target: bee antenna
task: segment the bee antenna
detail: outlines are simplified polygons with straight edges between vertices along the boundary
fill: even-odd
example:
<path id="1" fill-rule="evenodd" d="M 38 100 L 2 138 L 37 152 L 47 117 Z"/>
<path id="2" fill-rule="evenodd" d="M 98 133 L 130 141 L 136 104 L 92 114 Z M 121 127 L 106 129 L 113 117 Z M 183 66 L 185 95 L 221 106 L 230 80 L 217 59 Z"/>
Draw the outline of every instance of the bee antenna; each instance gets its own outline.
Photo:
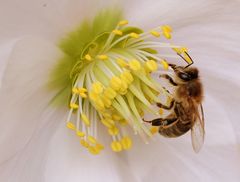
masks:
<path id="1" fill-rule="evenodd" d="M 186 51 L 183 52 L 190 58 L 191 62 L 191 63 L 184 67 L 184 69 L 192 65 L 194 62 L 192 58 L 190 56 Z M 189 63 L 181 54 L 177 53 L 185 62 Z"/>

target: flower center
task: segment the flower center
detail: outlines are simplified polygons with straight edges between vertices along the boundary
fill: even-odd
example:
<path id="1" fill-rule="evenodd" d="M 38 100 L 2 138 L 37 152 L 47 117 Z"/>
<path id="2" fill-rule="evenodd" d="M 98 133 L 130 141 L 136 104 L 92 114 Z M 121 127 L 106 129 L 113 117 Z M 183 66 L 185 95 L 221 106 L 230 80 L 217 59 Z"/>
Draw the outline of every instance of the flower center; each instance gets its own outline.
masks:
<path id="1" fill-rule="evenodd" d="M 98 154 L 104 147 L 99 140 L 97 134 L 99 128 L 98 125 L 102 124 L 112 139 L 111 147 L 113 151 L 117 152 L 130 149 L 132 145 L 132 141 L 127 132 L 126 128 L 131 127 L 135 133 L 141 136 L 146 143 L 157 131 L 157 128 L 149 128 L 143 121 L 144 112 L 149 112 L 159 117 L 163 111 L 156 111 L 153 107 L 157 102 L 161 102 L 158 96 L 160 94 L 166 98 L 166 102 L 171 102 L 171 95 L 155 80 L 150 76 L 154 72 L 168 69 L 168 63 L 165 59 L 172 58 L 179 58 L 178 54 L 184 56 L 185 49 L 168 43 L 164 43 L 154 40 L 160 38 L 171 39 L 172 27 L 165 25 L 144 33 L 140 28 L 127 26 L 129 21 L 121 20 L 111 32 L 105 32 L 98 35 L 89 43 L 85 46 L 78 59 L 71 71 L 70 76 L 72 83 L 72 90 L 69 105 L 69 113 L 66 121 L 66 126 L 70 129 L 75 131 L 77 136 L 79 136 L 81 145 L 85 147 L 93 154 Z M 172 54 L 163 54 L 158 53 L 157 49 L 161 50 L 166 49 L 170 49 Z"/>

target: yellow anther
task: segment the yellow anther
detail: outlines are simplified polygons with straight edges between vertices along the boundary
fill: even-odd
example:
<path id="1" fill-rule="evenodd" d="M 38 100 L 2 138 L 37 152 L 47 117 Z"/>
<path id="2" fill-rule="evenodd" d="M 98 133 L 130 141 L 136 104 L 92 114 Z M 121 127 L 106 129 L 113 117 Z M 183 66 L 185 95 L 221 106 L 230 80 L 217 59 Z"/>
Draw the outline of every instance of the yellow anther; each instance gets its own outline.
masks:
<path id="1" fill-rule="evenodd" d="M 70 108 L 74 109 L 78 109 L 79 106 L 77 104 L 73 103 L 71 103 L 70 106 Z"/>
<path id="2" fill-rule="evenodd" d="M 151 127 L 150 130 L 151 133 L 154 134 L 158 133 L 158 127 Z"/>
<path id="3" fill-rule="evenodd" d="M 87 94 L 85 93 L 80 92 L 79 95 L 83 98 L 87 98 Z"/>
<path id="4" fill-rule="evenodd" d="M 139 38 L 139 34 L 133 32 L 129 34 L 130 37 L 135 38 Z"/>
<path id="5" fill-rule="evenodd" d="M 171 39 L 171 35 L 172 29 L 170 26 L 166 25 L 164 26 L 161 27 L 161 28 L 163 32 L 163 34 L 167 39 Z"/>
<path id="6" fill-rule="evenodd" d="M 162 29 L 168 32 L 172 32 L 172 27 L 168 25 L 164 25 L 163 27 L 162 25 Z"/>
<path id="7" fill-rule="evenodd" d="M 118 92 L 119 92 L 119 94 L 123 95 L 127 93 L 128 85 L 126 81 L 124 80 L 122 80 L 121 86 Z"/>
<path id="8" fill-rule="evenodd" d="M 103 60 L 108 60 L 108 56 L 106 55 L 98 55 L 98 57 L 97 55 L 98 59 Z"/>
<path id="9" fill-rule="evenodd" d="M 171 39 L 171 34 L 168 32 L 164 31 L 163 34 L 167 39 Z"/>
<path id="10" fill-rule="evenodd" d="M 152 71 L 156 71 L 158 69 L 158 65 L 157 65 L 156 61 L 152 60 L 149 60 L 146 62 L 146 66 L 148 70 L 152 72 Z"/>
<path id="11" fill-rule="evenodd" d="M 128 21 L 127 20 L 123 20 L 118 23 L 119 26 L 123 26 L 128 24 Z"/>
<path id="12" fill-rule="evenodd" d="M 112 119 L 112 115 L 110 113 L 104 112 L 102 113 L 101 113 L 104 118 Z"/>
<path id="13" fill-rule="evenodd" d="M 109 128 L 108 131 L 109 135 L 116 136 L 114 135 L 118 135 L 119 131 L 120 130 L 116 127 L 111 127 L 113 128 Z"/>
<path id="14" fill-rule="evenodd" d="M 101 121 L 107 128 L 111 128 L 115 126 L 113 125 L 115 125 L 113 120 L 105 118 L 106 119 L 101 119 Z"/>
<path id="15" fill-rule="evenodd" d="M 127 67 L 128 65 L 128 63 L 124 60 L 120 58 L 116 60 L 118 61 L 117 62 L 119 66 L 123 67 Z"/>
<path id="16" fill-rule="evenodd" d="M 77 136 L 82 137 L 86 136 L 85 135 L 85 133 L 80 131 L 78 131 L 76 132 Z"/>
<path id="17" fill-rule="evenodd" d="M 90 92 L 90 96 L 89 94 L 91 100 L 96 101 L 98 98 L 99 100 L 99 94 L 98 94 L 94 92 Z"/>
<path id="18" fill-rule="evenodd" d="M 132 141 L 130 137 L 125 136 L 125 138 L 124 136 L 121 140 L 122 148 L 125 150 L 129 150 L 132 146 Z"/>
<path id="19" fill-rule="evenodd" d="M 103 100 L 100 98 L 99 98 L 94 101 L 94 102 L 96 106 L 99 110 L 104 110 L 105 108 L 105 106 Z"/>
<path id="20" fill-rule="evenodd" d="M 66 126 L 68 126 L 66 127 L 72 130 L 76 130 L 76 128 L 74 124 L 70 122 L 67 122 Z"/>
<path id="21" fill-rule="evenodd" d="M 162 115 L 164 112 L 163 108 L 160 108 L 159 110 L 159 114 Z"/>
<path id="22" fill-rule="evenodd" d="M 85 58 L 87 61 L 92 61 L 92 57 L 88 54 L 87 55 L 86 53 Z"/>
<path id="23" fill-rule="evenodd" d="M 112 33 L 114 33 L 116 35 L 120 35 L 120 36 L 124 33 L 122 31 L 118 30 L 113 30 Z"/>
<path id="24" fill-rule="evenodd" d="M 86 93 L 87 91 L 87 89 L 82 87 L 78 88 L 78 91 L 81 93 Z"/>
<path id="25" fill-rule="evenodd" d="M 132 83 L 134 79 L 132 75 L 129 71 L 124 71 L 120 76 L 121 79 L 126 81 L 128 83 L 126 84 L 131 84 Z"/>
<path id="26" fill-rule="evenodd" d="M 97 143 L 97 140 L 92 136 L 88 136 L 87 138 L 90 143 L 95 144 Z"/>
<path id="27" fill-rule="evenodd" d="M 113 113 L 112 118 L 114 121 L 118 121 L 122 119 L 122 117 L 118 114 L 114 114 Z"/>
<path id="28" fill-rule="evenodd" d="M 97 143 L 95 147 L 99 150 L 103 150 L 104 148 L 104 146 L 102 144 L 98 143 Z"/>
<path id="29" fill-rule="evenodd" d="M 98 148 L 91 146 L 89 147 L 88 148 L 89 152 L 94 155 L 96 155 L 100 153 L 100 150 Z"/>
<path id="30" fill-rule="evenodd" d="M 112 77 L 112 79 L 110 80 L 110 84 L 112 88 L 116 91 L 118 91 L 119 90 L 121 86 L 121 82 L 122 82 L 120 78 L 116 76 Z"/>
<path id="31" fill-rule="evenodd" d="M 116 91 L 111 88 L 112 87 L 107 87 L 109 88 L 106 88 L 104 92 L 104 96 L 108 97 L 110 99 L 114 99 L 116 97 L 117 93 L 115 92 Z"/>
<path id="32" fill-rule="evenodd" d="M 103 102 L 105 107 L 108 108 L 112 105 L 112 101 L 108 98 L 109 97 L 103 96 L 102 99 Z"/>
<path id="33" fill-rule="evenodd" d="M 103 86 L 100 82 L 96 82 L 92 84 L 92 91 L 97 94 L 99 94 L 103 92 Z"/>
<path id="34" fill-rule="evenodd" d="M 83 147 L 88 148 L 89 146 L 89 144 L 86 140 L 82 139 L 81 138 L 80 143 Z"/>
<path id="35" fill-rule="evenodd" d="M 134 60 L 129 61 L 129 66 L 132 70 L 136 71 L 141 69 L 141 65 L 140 62 L 134 59 Z"/>
<path id="36" fill-rule="evenodd" d="M 87 93 L 87 89 L 82 87 L 80 88 L 77 89 L 77 90 L 80 96 L 84 98 L 88 97 L 87 96 L 86 91 Z"/>
<path id="37" fill-rule="evenodd" d="M 190 56 L 185 53 L 187 52 L 183 52 L 183 56 L 186 62 L 190 64 L 192 64 L 192 61 L 190 57 L 188 57 Z"/>
<path id="38" fill-rule="evenodd" d="M 79 92 L 77 88 L 72 88 L 72 93 L 74 94 L 78 94 Z"/>
<path id="39" fill-rule="evenodd" d="M 81 117 L 82 123 L 83 121 L 85 125 L 90 126 L 90 122 L 86 115 L 83 113 L 82 112 Z"/>
<path id="40" fill-rule="evenodd" d="M 127 125 L 129 123 L 124 119 L 120 120 L 119 119 L 119 123 L 122 125 Z"/>
<path id="41" fill-rule="evenodd" d="M 153 30 L 149 32 L 151 33 L 151 34 L 156 37 L 160 37 L 160 33 L 154 30 Z"/>
<path id="42" fill-rule="evenodd" d="M 165 60 L 161 60 L 161 63 L 164 69 L 167 70 L 168 70 L 169 66 L 167 62 Z"/>
<path id="43" fill-rule="evenodd" d="M 111 144 L 111 147 L 114 152 L 118 152 L 122 151 L 122 147 L 121 143 L 117 141 L 113 141 Z"/>

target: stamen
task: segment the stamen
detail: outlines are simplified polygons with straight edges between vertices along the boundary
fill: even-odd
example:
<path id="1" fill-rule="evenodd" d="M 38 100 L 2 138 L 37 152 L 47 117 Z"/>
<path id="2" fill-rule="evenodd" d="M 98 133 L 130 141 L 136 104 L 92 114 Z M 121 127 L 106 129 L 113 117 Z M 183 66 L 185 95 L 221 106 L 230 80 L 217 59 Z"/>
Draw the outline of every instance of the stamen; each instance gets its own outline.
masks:
<path id="1" fill-rule="evenodd" d="M 123 26 L 128 24 L 128 21 L 127 20 L 123 20 L 118 23 L 119 26 Z"/>
<path id="2" fill-rule="evenodd" d="M 92 61 L 92 57 L 88 54 L 87 55 L 86 53 L 85 58 L 87 61 Z"/>
<path id="3" fill-rule="evenodd" d="M 120 58 L 118 58 L 117 61 L 118 65 L 122 67 L 127 67 L 128 65 L 128 63 L 124 60 Z"/>
<path id="4" fill-rule="evenodd" d="M 79 92 L 80 91 L 76 88 L 73 88 L 72 91 L 73 94 L 78 94 Z"/>
<path id="5" fill-rule="evenodd" d="M 153 135 L 157 133 L 158 133 L 158 127 L 151 127 L 150 131 Z"/>
<path id="6" fill-rule="evenodd" d="M 84 137 L 85 135 L 85 133 L 80 131 L 77 131 L 76 134 L 80 137 Z"/>
<path id="7" fill-rule="evenodd" d="M 165 60 L 161 60 L 161 64 L 162 64 L 164 69 L 167 70 L 168 70 L 169 66 L 167 62 Z"/>
<path id="8" fill-rule="evenodd" d="M 140 62 L 134 59 L 134 60 L 129 61 L 129 66 L 132 70 L 136 71 L 141 69 L 141 65 Z"/>
<path id="9" fill-rule="evenodd" d="M 139 34 L 132 32 L 134 33 L 130 33 L 129 36 L 132 38 L 137 38 L 135 39 L 139 38 Z"/>
<path id="10" fill-rule="evenodd" d="M 118 141 L 114 141 L 111 143 L 111 147 L 114 152 L 118 152 L 122 151 L 122 146 L 120 142 Z"/>
<path id="11" fill-rule="evenodd" d="M 116 35 L 122 36 L 121 35 L 124 33 L 122 31 L 118 30 L 113 30 L 112 32 Z"/>
<path id="12" fill-rule="evenodd" d="M 67 128 L 68 128 L 72 130 L 76 130 L 76 128 L 74 124 L 70 122 L 67 122 L 67 126 L 66 124 Z"/>
<path id="13" fill-rule="evenodd" d="M 81 119 L 84 123 L 86 126 L 90 126 L 90 122 L 86 115 L 82 113 L 81 115 Z"/>
<path id="14" fill-rule="evenodd" d="M 159 68 L 158 67 L 157 63 L 153 60 L 149 60 L 146 62 L 146 66 L 147 68 L 150 72 L 155 71 Z"/>
<path id="15" fill-rule="evenodd" d="M 164 111 L 161 107 L 159 110 L 159 114 L 162 115 L 163 115 Z"/>
<path id="16" fill-rule="evenodd" d="M 114 126 L 114 127 L 108 129 L 108 133 L 113 136 L 120 134 L 119 133 L 119 129 L 118 128 Z"/>
<path id="17" fill-rule="evenodd" d="M 160 37 L 161 34 L 158 32 L 154 30 L 150 31 L 151 34 L 156 37 Z"/>
<path id="18" fill-rule="evenodd" d="M 70 106 L 70 108 L 74 109 L 78 109 L 79 106 L 77 104 L 73 103 L 71 103 Z"/>
<path id="19" fill-rule="evenodd" d="M 125 136 L 125 137 L 122 138 L 120 142 L 121 142 L 123 150 L 124 149 L 125 150 L 129 150 L 132 146 L 132 141 L 130 137 Z"/>
<path id="20" fill-rule="evenodd" d="M 121 82 L 122 82 L 120 78 L 116 76 L 112 77 L 112 79 L 110 81 L 111 88 L 116 91 L 118 91 L 119 90 L 121 86 Z"/>
<path id="21" fill-rule="evenodd" d="M 98 55 L 97 58 L 104 61 L 107 60 L 108 60 L 108 56 L 106 55 Z"/>
<path id="22" fill-rule="evenodd" d="M 100 82 L 96 82 L 92 84 L 92 91 L 97 94 L 101 94 L 103 91 L 103 86 Z"/>
<path id="23" fill-rule="evenodd" d="M 87 138 L 89 142 L 93 144 L 97 144 L 97 140 L 92 136 L 88 136 Z"/>

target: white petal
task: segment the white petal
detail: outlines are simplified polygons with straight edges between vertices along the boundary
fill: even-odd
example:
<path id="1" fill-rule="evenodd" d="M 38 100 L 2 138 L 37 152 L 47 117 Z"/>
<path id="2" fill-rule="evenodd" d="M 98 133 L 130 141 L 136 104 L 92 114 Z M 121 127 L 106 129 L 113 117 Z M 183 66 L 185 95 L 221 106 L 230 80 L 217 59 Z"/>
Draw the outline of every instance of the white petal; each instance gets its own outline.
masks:
<path id="1" fill-rule="evenodd" d="M 27 147 L 35 140 L 33 136 L 36 136 L 45 125 L 51 125 L 53 121 L 48 118 L 53 109 L 49 109 L 49 102 L 55 93 L 48 92 L 46 85 L 46 80 L 48 79 L 49 73 L 52 67 L 56 62 L 61 54 L 59 50 L 53 45 L 46 41 L 35 38 L 27 38 L 17 42 L 12 52 L 7 65 L 2 82 L 2 86 L 0 92 L 0 145 L 1 151 L 0 160 L 1 168 L 4 172 L 11 163 L 15 166 L 18 164 L 21 168 L 16 167 L 16 169 L 20 169 L 24 167 L 25 164 L 21 162 L 22 158 L 26 157 Z M 30 150 L 38 147 L 33 146 Z M 31 153 L 28 155 L 33 155 L 37 153 Z M 38 140 L 42 140 L 40 136 Z"/>
<path id="2" fill-rule="evenodd" d="M 87 1 L 83 0 L 75 0 L 71 1 L 67 0 L 36 1 L 29 0 L 11 0 L 7 1 L 0 1 L 0 20 L 1 24 L 0 35 L 0 40 L 7 40 L 10 38 L 16 38 L 20 36 L 28 35 L 37 35 L 46 38 L 50 40 L 58 41 L 59 37 L 63 36 L 67 32 L 71 31 L 74 27 L 78 26 L 83 19 L 93 17 L 96 13 L 98 11 L 104 7 L 107 7 L 112 5 L 116 5 L 117 0 L 104 0 L 106 1 L 90 0 Z"/>

